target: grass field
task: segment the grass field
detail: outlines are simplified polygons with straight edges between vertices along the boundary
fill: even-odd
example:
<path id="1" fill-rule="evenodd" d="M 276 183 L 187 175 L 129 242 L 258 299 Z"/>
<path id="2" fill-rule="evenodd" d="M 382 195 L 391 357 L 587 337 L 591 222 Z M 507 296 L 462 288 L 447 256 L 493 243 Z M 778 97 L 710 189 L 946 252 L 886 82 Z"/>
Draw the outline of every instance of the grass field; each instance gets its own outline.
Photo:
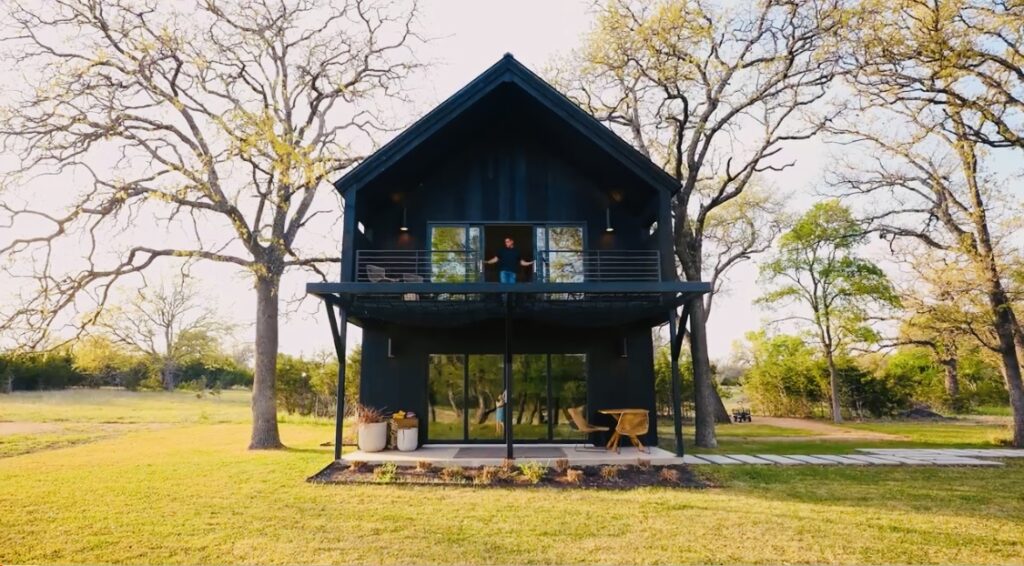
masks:
<path id="1" fill-rule="evenodd" d="M 0 396 L 0 423 L 9 427 L 51 422 L 36 433 L 0 437 L 20 455 L 0 456 L 0 563 L 468 563 L 662 563 L 666 562 L 823 563 L 1024 563 L 1024 464 L 1012 463 L 998 469 L 896 467 L 892 468 L 720 467 L 701 471 L 719 487 L 702 490 L 645 489 L 626 491 L 509 490 L 390 486 L 312 485 L 303 481 L 331 460 L 331 425 L 293 419 L 281 425 L 287 451 L 248 452 L 247 400 L 242 392 L 230 392 L 218 399 L 199 399 L 184 393 L 134 394 L 102 391 Z M 985 435 L 943 431 L 958 424 L 911 427 L 896 423 L 871 425 L 907 437 L 904 444 L 928 443 L 948 433 L 958 443 L 985 445 Z M 28 445 L 22 437 L 53 435 L 57 425 L 92 437 L 59 446 Z M 788 434 L 764 428 L 742 436 L 740 428 L 722 427 L 723 436 L 756 445 L 758 433 L 769 444 Z M 801 435 L 790 435 L 796 445 L 806 442 Z"/>

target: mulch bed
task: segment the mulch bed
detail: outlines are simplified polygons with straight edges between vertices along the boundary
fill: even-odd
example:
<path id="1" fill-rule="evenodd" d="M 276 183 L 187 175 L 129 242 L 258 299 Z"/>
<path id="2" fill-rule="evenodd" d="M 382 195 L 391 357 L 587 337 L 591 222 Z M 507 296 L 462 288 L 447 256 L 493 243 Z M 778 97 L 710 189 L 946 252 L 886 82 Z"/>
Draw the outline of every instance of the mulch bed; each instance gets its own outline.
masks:
<path id="1" fill-rule="evenodd" d="M 441 467 L 433 466 L 427 469 L 417 467 L 368 464 L 352 466 L 347 463 L 334 462 L 307 480 L 312 483 L 333 484 L 371 484 L 529 488 L 598 489 L 628 489 L 641 487 L 702 488 L 713 486 L 684 465 L 658 466 L 624 465 L 576 466 L 569 471 L 558 471 L 552 468 L 524 471 L 518 466 Z"/>

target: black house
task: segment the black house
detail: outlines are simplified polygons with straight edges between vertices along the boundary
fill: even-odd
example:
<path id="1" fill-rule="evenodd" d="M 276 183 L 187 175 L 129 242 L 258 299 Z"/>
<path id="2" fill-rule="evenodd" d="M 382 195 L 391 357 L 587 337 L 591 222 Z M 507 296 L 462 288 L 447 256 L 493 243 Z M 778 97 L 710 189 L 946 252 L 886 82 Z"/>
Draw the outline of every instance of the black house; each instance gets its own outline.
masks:
<path id="1" fill-rule="evenodd" d="M 672 245 L 670 201 L 678 182 L 510 56 L 505 57 L 334 183 L 345 200 L 341 282 L 308 284 L 307 290 L 325 300 L 338 352 L 342 355 L 347 321 L 363 328 L 362 376 L 345 376 L 342 362 L 340 380 L 359 378 L 361 403 L 389 411 L 412 410 L 420 416 L 420 443 L 504 443 L 511 458 L 514 443 L 581 441 L 568 410 L 580 409 L 592 424 L 615 424 L 598 410 L 629 407 L 649 410 L 653 420 L 644 444 L 657 444 L 652 327 L 674 321 L 676 307 L 709 291 L 708 283 L 677 281 Z M 678 368 L 673 367 L 673 405 L 678 408 Z M 682 453 L 679 418 L 676 410 L 676 447 Z M 337 422 L 336 457 L 340 457 L 341 419 Z"/>

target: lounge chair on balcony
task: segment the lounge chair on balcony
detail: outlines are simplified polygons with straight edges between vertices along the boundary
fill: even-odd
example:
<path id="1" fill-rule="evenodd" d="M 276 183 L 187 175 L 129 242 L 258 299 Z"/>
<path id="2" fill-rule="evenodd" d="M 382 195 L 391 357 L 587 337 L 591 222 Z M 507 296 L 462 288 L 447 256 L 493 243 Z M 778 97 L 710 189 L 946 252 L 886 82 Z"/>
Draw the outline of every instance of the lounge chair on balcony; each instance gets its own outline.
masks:
<path id="1" fill-rule="evenodd" d="M 385 268 L 376 265 L 366 264 L 366 270 L 367 276 L 370 282 L 374 283 L 389 282 L 398 282 L 397 278 L 388 277 Z"/>
<path id="2" fill-rule="evenodd" d="M 594 425 L 589 423 L 583 413 L 584 406 L 567 408 L 567 411 L 571 418 L 576 428 L 580 433 L 585 435 L 597 432 L 606 432 L 610 430 L 609 427 Z M 573 448 L 578 451 L 582 449 L 577 445 Z M 586 440 L 586 436 L 584 436 L 584 441 Z"/>

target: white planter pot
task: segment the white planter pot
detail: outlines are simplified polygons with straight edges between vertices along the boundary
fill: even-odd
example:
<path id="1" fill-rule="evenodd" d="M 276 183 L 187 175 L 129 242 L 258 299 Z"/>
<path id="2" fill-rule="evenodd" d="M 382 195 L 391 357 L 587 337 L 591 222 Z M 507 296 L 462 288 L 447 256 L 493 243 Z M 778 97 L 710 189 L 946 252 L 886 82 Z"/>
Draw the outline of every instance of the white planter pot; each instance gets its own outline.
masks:
<path id="1" fill-rule="evenodd" d="M 418 428 L 405 428 L 397 430 L 397 437 L 396 442 L 398 450 L 407 452 L 416 450 L 418 443 Z"/>
<path id="2" fill-rule="evenodd" d="M 379 423 L 360 423 L 358 426 L 358 436 L 357 441 L 359 449 L 364 452 L 377 452 L 381 451 L 386 447 L 387 441 L 387 422 Z"/>

